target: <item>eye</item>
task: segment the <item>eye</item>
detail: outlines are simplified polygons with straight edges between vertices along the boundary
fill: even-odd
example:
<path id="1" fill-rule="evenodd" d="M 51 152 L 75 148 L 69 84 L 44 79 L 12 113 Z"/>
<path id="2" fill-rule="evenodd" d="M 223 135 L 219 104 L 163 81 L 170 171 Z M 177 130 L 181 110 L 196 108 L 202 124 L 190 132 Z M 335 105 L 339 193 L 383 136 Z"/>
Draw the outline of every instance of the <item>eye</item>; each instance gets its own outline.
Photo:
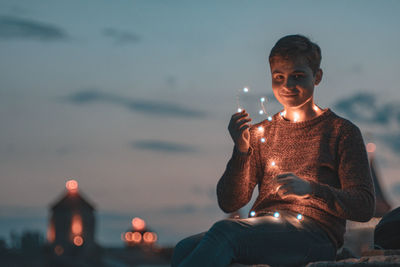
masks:
<path id="1" fill-rule="evenodd" d="M 295 80 L 299 80 L 303 78 L 304 76 L 300 74 L 294 74 L 293 76 Z"/>
<path id="2" fill-rule="evenodd" d="M 277 81 L 282 80 L 284 79 L 284 76 L 282 75 L 276 75 L 272 78 L 274 78 L 274 80 L 279 80 Z"/>

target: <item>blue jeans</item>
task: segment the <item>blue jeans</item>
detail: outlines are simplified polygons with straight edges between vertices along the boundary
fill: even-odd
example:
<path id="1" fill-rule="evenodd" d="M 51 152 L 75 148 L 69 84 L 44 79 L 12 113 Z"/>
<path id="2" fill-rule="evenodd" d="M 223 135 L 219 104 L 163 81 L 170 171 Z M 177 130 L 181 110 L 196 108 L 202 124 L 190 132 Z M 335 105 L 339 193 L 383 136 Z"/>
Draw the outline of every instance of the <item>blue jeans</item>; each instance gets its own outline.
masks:
<path id="1" fill-rule="evenodd" d="M 175 247 L 172 259 L 172 267 L 197 267 L 228 266 L 231 262 L 236 262 L 244 264 L 268 264 L 274 266 L 301 266 L 313 261 L 331 260 L 335 260 L 336 254 L 336 247 L 325 232 L 313 221 L 309 218 L 304 217 L 299 220 L 296 213 L 286 211 L 282 211 L 278 218 L 274 217 L 274 213 L 266 214 L 262 216 L 243 219 L 225 219 L 217 222 L 206 232 L 191 236 L 180 241 Z"/>

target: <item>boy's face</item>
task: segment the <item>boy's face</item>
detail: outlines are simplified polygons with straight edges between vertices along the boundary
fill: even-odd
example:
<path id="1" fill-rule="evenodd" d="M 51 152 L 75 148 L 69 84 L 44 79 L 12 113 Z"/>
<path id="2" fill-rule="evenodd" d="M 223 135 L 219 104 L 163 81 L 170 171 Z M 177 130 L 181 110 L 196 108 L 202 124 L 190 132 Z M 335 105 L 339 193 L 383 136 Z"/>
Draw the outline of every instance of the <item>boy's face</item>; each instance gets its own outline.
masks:
<path id="1" fill-rule="evenodd" d="M 283 59 L 278 57 L 273 60 L 270 66 L 272 77 L 272 88 L 276 98 L 285 108 L 296 107 L 301 107 L 311 99 L 312 99 L 315 85 L 318 85 L 322 77 L 322 71 L 320 68 L 314 76 L 312 69 L 308 65 L 305 59 L 299 57 L 294 60 Z"/>

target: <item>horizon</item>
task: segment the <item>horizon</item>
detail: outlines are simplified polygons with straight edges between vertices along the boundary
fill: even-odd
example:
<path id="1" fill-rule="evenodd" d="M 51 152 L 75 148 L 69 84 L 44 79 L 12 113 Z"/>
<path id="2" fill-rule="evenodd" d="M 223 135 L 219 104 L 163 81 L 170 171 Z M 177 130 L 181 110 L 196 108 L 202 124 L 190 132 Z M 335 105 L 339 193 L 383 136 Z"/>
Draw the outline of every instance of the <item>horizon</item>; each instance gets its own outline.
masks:
<path id="1" fill-rule="evenodd" d="M 297 1 L 173 1 L 89 1 L 85 4 L 79 1 L 24 1 L 0 0 L 0 67 L 2 75 L 0 91 L 0 171 L 0 237 L 8 240 L 10 231 L 37 228 L 45 236 L 48 220 L 48 207 L 62 195 L 66 180 L 77 179 L 83 193 L 97 208 L 97 241 L 106 246 L 121 243 L 120 234 L 128 228 L 133 217 L 143 218 L 154 231 L 159 232 L 159 244 L 172 245 L 187 236 L 207 230 L 214 222 L 227 216 L 218 207 L 215 191 L 216 185 L 231 155 L 233 147 L 227 128 L 231 114 L 237 110 L 235 95 L 244 86 L 250 87 L 250 98 L 243 104 L 250 106 L 261 96 L 268 96 L 266 107 L 269 116 L 282 109 L 272 95 L 268 53 L 277 40 L 285 35 L 298 33 L 309 37 L 321 47 L 324 76 L 320 85 L 315 90 L 315 103 L 323 108 L 331 108 L 334 112 L 356 124 L 362 131 L 365 143 L 375 142 L 377 166 L 382 188 L 393 207 L 400 206 L 400 95 L 397 80 L 400 58 L 399 1 L 337 1 L 333 2 Z M 256 196 L 257 188 L 251 201 L 242 209 L 246 214 Z M 266 119 L 258 116 L 255 121 Z"/>

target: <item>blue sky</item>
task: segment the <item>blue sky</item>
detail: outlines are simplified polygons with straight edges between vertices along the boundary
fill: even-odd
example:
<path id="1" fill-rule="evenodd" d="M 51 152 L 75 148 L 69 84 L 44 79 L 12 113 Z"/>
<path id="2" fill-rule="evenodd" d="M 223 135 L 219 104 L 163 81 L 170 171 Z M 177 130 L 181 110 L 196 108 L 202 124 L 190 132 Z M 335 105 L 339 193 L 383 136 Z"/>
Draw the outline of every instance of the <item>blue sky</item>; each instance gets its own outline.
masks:
<path id="1" fill-rule="evenodd" d="M 377 156 L 384 186 L 392 203 L 399 206 L 400 120 L 398 79 L 400 66 L 399 1 L 121 1 L 12 1 L 0 0 L 0 124 L 0 200 L 1 236 L 6 237 L 9 231 L 34 228 L 45 231 L 49 205 L 63 193 L 65 181 L 70 178 L 78 179 L 82 192 L 97 206 L 99 223 L 98 238 L 102 244 L 120 245 L 119 233 L 128 227 L 130 218 L 142 216 L 155 231 L 159 231 L 160 243 L 172 244 L 187 235 L 206 230 L 217 220 L 225 216 L 216 204 L 215 186 L 231 154 L 232 142 L 226 129 L 230 116 L 236 110 L 235 95 L 242 86 L 249 86 L 254 97 L 271 94 L 269 67 L 267 61 L 269 51 L 277 40 L 284 35 L 298 33 L 306 35 L 321 46 L 324 77 L 315 94 L 316 103 L 352 120 L 360 127 L 367 142 L 372 141 L 378 144 Z M 272 98 L 266 109 L 272 113 L 280 109 Z"/>

